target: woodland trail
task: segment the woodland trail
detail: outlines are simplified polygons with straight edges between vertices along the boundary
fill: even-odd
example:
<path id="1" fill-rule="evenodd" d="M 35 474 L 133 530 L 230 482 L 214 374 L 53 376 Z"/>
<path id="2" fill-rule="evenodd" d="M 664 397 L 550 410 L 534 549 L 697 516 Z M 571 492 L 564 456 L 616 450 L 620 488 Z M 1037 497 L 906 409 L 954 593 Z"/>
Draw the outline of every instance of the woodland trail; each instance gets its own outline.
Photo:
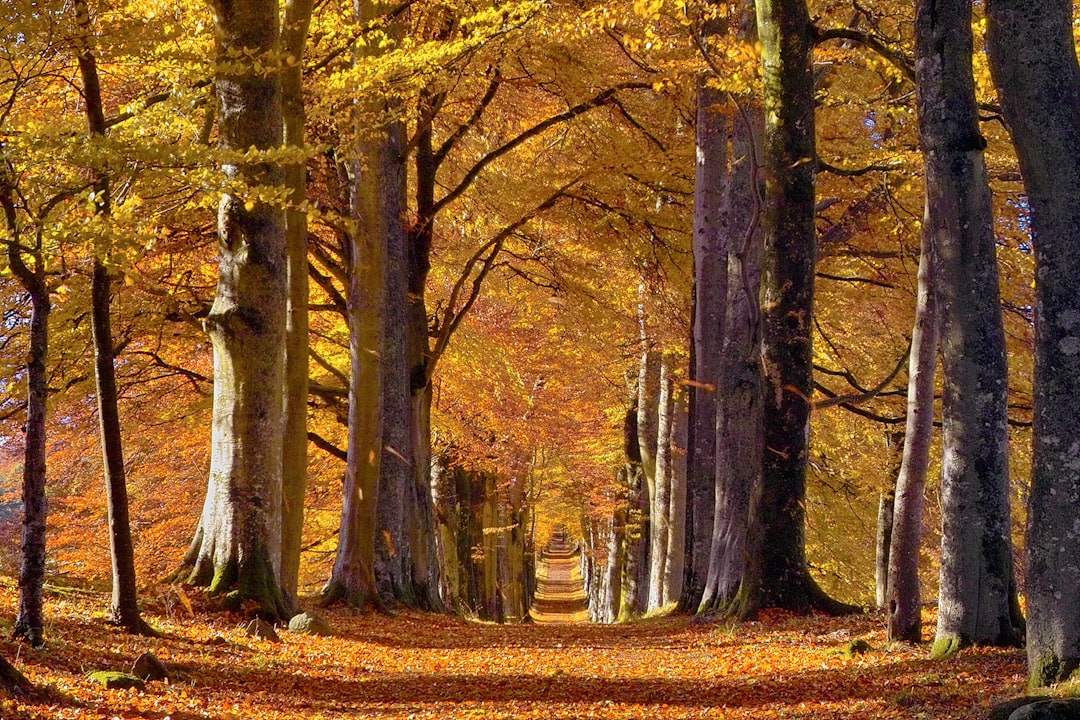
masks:
<path id="1" fill-rule="evenodd" d="M 280 631 L 280 643 L 246 636 L 244 615 L 214 612 L 209 599 L 192 593 L 194 612 L 149 597 L 145 616 L 166 635 L 160 639 L 133 638 L 108 625 L 102 616 L 107 594 L 47 595 L 47 648 L 20 648 L 0 638 L 0 651 L 17 664 L 42 691 L 36 698 L 0 699 L 0 719 L 52 718 L 190 720 L 382 718 L 545 720 L 579 718 L 677 718 L 895 720 L 973 720 L 986 718 L 991 704 L 1022 692 L 1025 678 L 1022 651 L 975 648 L 943 662 L 929 662 L 926 647 L 885 645 L 883 617 L 874 614 L 844 618 L 799 618 L 778 614 L 738 625 L 690 622 L 686 617 L 660 617 L 614 626 L 577 623 L 499 625 L 410 612 L 387 616 L 334 608 L 324 613 L 337 632 L 334 637 L 315 637 Z M 103 689 L 84 677 L 93 669 L 125 669 L 145 649 L 153 652 L 177 673 L 172 681 L 148 683 L 144 691 Z M 839 654 L 854 638 L 866 639 L 874 649 L 853 659 Z M 14 617 L 15 588 L 0 589 L 0 617 Z M 932 616 L 923 632 L 932 631 Z"/>
<path id="2" fill-rule="evenodd" d="M 545 624 L 583 622 L 588 620 L 584 582 L 580 569 L 581 549 L 562 532 L 555 534 L 543 550 L 537 573 L 534 601 L 530 614 L 534 622 Z"/>

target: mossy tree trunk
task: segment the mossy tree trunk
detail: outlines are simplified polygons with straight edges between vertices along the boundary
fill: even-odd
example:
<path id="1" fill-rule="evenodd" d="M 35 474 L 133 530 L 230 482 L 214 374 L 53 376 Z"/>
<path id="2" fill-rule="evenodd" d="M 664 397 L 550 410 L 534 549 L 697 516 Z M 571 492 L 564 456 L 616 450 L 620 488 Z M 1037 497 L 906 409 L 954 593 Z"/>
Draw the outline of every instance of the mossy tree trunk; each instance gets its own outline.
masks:
<path id="1" fill-rule="evenodd" d="M 765 130 L 764 141 L 765 196 L 762 213 L 766 252 L 762 278 L 763 336 L 765 373 L 764 434 L 761 487 L 753 503 L 750 516 L 752 526 L 745 569 L 735 606 L 737 614 L 748 617 L 763 607 L 776 607 L 803 613 L 813 610 L 836 611 L 843 609 L 823 593 L 810 574 L 805 555 L 805 500 L 812 385 L 812 322 L 816 257 L 814 78 L 812 63 L 813 35 L 805 0 L 762 0 L 757 3 L 757 26 L 763 64 Z"/>
<path id="2" fill-rule="evenodd" d="M 1075 431 L 1080 425 L 1080 299 L 1075 280 L 1080 276 L 1080 144 L 1080 73 L 1073 34 L 1073 5 L 1065 0 L 990 0 L 986 3 L 988 51 L 990 66 L 1017 154 L 1030 208 L 1035 258 L 1035 348 L 1033 461 L 1027 525 L 1027 652 L 1030 685 L 1041 686 L 1069 678 L 1080 665 L 1080 536 L 1076 527 L 1076 510 L 1080 497 L 1080 450 Z"/>

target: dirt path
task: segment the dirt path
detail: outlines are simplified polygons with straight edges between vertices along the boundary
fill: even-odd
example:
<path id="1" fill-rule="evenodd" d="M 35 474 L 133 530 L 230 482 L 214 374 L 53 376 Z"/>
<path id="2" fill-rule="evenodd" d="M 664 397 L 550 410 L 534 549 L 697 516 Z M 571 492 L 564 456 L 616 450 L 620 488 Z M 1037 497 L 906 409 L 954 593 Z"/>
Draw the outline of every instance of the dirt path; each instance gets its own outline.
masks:
<path id="1" fill-rule="evenodd" d="M 554 623 L 587 622 L 588 616 L 584 583 L 580 569 L 580 549 L 561 534 L 556 534 L 543 549 L 537 572 L 537 584 L 533 605 L 530 614 L 535 622 L 550 624 Z"/>

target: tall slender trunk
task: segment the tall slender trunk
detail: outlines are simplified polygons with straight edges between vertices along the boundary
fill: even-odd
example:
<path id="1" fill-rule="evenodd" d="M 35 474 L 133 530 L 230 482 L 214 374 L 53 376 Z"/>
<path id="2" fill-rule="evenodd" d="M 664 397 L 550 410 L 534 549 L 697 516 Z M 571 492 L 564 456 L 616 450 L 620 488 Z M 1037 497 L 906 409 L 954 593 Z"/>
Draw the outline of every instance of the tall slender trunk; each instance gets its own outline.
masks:
<path id="1" fill-rule="evenodd" d="M 670 537 L 669 515 L 671 503 L 671 440 L 674 405 L 674 382 L 671 354 L 665 353 L 660 355 L 657 403 L 656 446 L 653 500 L 650 511 L 650 560 L 648 609 L 653 610 L 663 607 Z"/>
<path id="2" fill-rule="evenodd" d="M 1028 498 L 1026 599 L 1029 616 L 1027 648 L 1030 685 L 1040 686 L 1068 679 L 1080 665 L 1080 614 L 1076 613 L 1080 589 L 1080 535 L 1076 527 L 1076 500 L 1080 495 L 1080 447 L 1074 433 L 1080 425 L 1080 299 L 1075 280 L 1080 276 L 1080 167 L 1080 74 L 1073 35 L 1073 5 L 1065 0 L 987 0 L 987 44 L 990 66 L 1016 150 L 1030 207 L 1035 259 L 1035 350 L 1033 456 L 1031 486 Z"/>
<path id="3" fill-rule="evenodd" d="M 901 468 L 895 486 L 893 533 L 890 540 L 887 589 L 888 634 L 891 639 L 921 642 L 921 602 L 918 566 L 921 538 L 924 490 L 928 469 L 934 414 L 934 373 L 937 357 L 938 314 L 933 275 L 936 263 L 926 229 L 930 224 L 925 222 L 918 274 L 918 292 L 909 363 L 906 427 Z"/>
<path id="4" fill-rule="evenodd" d="M 389 148 L 383 169 L 388 194 L 392 193 L 397 202 L 387 200 L 383 207 L 386 242 L 383 337 L 379 357 L 382 371 L 383 443 L 380 477 L 375 572 L 381 595 L 388 604 L 399 603 L 412 607 L 417 603 L 413 593 L 411 539 L 408 524 L 419 520 L 415 508 L 412 408 L 408 367 L 408 287 L 407 238 L 404 217 L 406 203 L 405 128 L 403 122 L 393 121 L 385 130 Z"/>
<path id="5" fill-rule="evenodd" d="M 925 165 L 928 230 L 932 257 L 937 263 L 934 288 L 940 308 L 940 338 L 943 366 L 942 548 L 937 635 L 931 655 L 945 656 L 968 644 L 1005 644 L 1017 642 L 1022 633 L 1015 602 L 1009 505 L 1006 347 L 1001 316 L 991 198 L 983 156 L 986 143 L 980 134 L 972 68 L 971 3 L 964 0 L 921 0 L 916 6 L 916 71 L 921 142 Z"/>
<path id="6" fill-rule="evenodd" d="M 26 249 L 22 244 L 13 189 L 5 175 L 0 183 L 0 204 L 3 210 L 8 233 L 7 248 L 9 267 L 30 297 L 31 312 L 26 360 L 27 400 L 24 447 L 22 494 L 23 512 L 19 577 L 19 600 L 13 635 L 25 639 L 36 647 L 44 644 L 43 589 L 45 570 L 46 492 L 46 420 L 48 393 L 47 359 L 48 351 L 48 319 L 51 307 L 41 251 L 41 235 L 37 232 L 35 246 Z M 34 263 L 28 267 L 23 257 L 24 253 L 29 254 Z"/>
<path id="7" fill-rule="evenodd" d="M 624 556 L 624 542 L 627 511 L 625 505 L 625 492 L 620 488 L 616 498 L 616 504 L 611 521 L 611 528 L 608 539 L 604 600 L 603 606 L 598 613 L 600 623 L 612 623 L 618 620 L 622 595 L 622 587 Z M 625 486 L 625 470 L 621 470 L 618 485 Z"/>
<path id="8" fill-rule="evenodd" d="M 113 621 L 130 632 L 150 633 L 150 629 L 142 620 L 138 608 L 133 545 L 130 528 L 129 509 L 115 374 L 115 353 L 111 331 L 110 305 L 111 301 L 111 278 L 106 263 L 108 248 L 95 248 L 92 275 L 91 310 L 98 412 L 106 491 L 112 574 L 111 612 Z M 74 6 L 77 25 L 81 34 L 78 62 L 83 83 L 83 92 L 90 136 L 104 137 L 107 132 L 96 60 L 89 40 L 94 36 L 86 0 L 76 0 Z M 103 171 L 95 171 L 94 184 L 95 213 L 100 218 L 107 218 L 111 214 L 109 178 Z"/>
<path id="9" fill-rule="evenodd" d="M 727 116 L 723 109 L 724 93 L 707 85 L 707 77 L 698 78 L 696 122 L 696 172 L 694 192 L 693 237 L 694 274 L 689 435 L 687 466 L 687 559 L 680 610 L 696 610 L 704 593 L 712 538 L 716 464 L 715 454 L 717 405 L 721 353 L 727 293 L 727 253 L 721 226 L 721 215 L 727 176 Z"/>
<path id="10" fill-rule="evenodd" d="M 641 467 L 641 458 L 637 420 L 638 415 L 636 403 L 626 413 L 624 420 L 624 450 L 625 466 L 622 476 L 626 484 L 626 516 L 624 538 L 624 556 L 622 566 L 622 591 L 617 619 L 622 622 L 636 617 L 643 612 L 647 599 L 648 537 L 648 512 L 649 502 L 647 490 Z"/>
<path id="11" fill-rule="evenodd" d="M 219 270 L 216 298 L 204 323 L 214 347 L 214 402 L 210 477 L 201 520 L 183 564 L 189 582 L 209 585 L 212 593 L 228 592 L 232 604 L 248 599 L 259 603 L 263 615 L 274 618 L 286 617 L 290 611 L 278 581 L 281 541 L 282 400 L 287 272 L 284 211 L 256 198 L 225 193 L 218 208 Z M 260 151 L 277 148 L 282 144 L 283 122 L 279 75 L 258 69 L 254 63 L 220 63 L 214 78 L 222 149 L 241 155 L 253 148 Z M 277 0 L 213 0 L 218 57 L 274 57 L 279 50 L 279 9 Z M 222 168 L 226 179 L 249 186 L 281 187 L 283 178 L 279 165 L 259 159 L 226 163 Z"/>
<path id="12" fill-rule="evenodd" d="M 758 296 L 764 248 L 761 224 L 761 175 L 759 164 L 763 118 L 760 106 L 750 103 L 739 109 L 732 128 L 731 164 L 722 207 L 721 230 L 727 245 L 727 295 L 723 344 L 720 359 L 719 405 L 715 430 L 716 464 L 714 476 L 714 522 L 707 579 L 699 611 L 726 611 L 741 586 L 745 567 L 751 502 L 760 482 L 763 437 L 762 412 L 761 325 Z"/>
<path id="13" fill-rule="evenodd" d="M 664 590 L 663 601 L 665 605 L 678 602 L 681 596 L 685 562 L 687 497 L 686 486 L 686 450 L 688 442 L 688 417 L 686 395 L 680 391 L 673 394 L 670 472 L 670 500 L 668 514 L 669 535 L 667 553 L 668 558 L 665 568 L 663 583 Z"/>
<path id="14" fill-rule="evenodd" d="M 307 215 L 299 208 L 306 199 L 306 163 L 298 160 L 285 166 L 285 185 L 288 190 L 290 207 L 286 212 L 286 234 L 288 289 L 286 312 L 283 403 L 282 522 L 281 560 L 279 570 L 280 582 L 288 604 L 295 605 L 297 598 L 308 466 L 307 408 L 309 377 L 309 323 L 308 319 L 309 279 L 307 256 Z M 304 148 L 306 115 L 302 90 L 304 55 L 314 0 L 286 0 L 282 30 L 282 47 L 289 60 L 282 68 L 282 97 L 284 140 L 287 147 L 298 154 Z"/>
<path id="15" fill-rule="evenodd" d="M 887 457 L 884 486 L 879 494 L 879 502 L 875 543 L 875 604 L 880 609 L 885 609 L 887 604 L 888 590 L 888 572 L 891 542 L 895 521 L 894 509 L 897 481 L 902 464 L 904 437 L 902 432 L 890 431 L 885 435 Z"/>

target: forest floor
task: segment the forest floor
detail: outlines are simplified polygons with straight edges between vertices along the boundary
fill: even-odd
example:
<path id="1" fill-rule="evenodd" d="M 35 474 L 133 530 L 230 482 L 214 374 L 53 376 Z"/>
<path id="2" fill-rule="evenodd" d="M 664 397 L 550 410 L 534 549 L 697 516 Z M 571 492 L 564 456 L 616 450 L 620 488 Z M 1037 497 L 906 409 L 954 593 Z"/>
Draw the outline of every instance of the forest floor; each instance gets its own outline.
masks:
<path id="1" fill-rule="evenodd" d="M 46 647 L 36 650 L 7 641 L 17 602 L 12 581 L 0 580 L 0 652 L 19 667 L 38 688 L 33 696 L 0 699 L 0 719 L 33 718 L 150 718 L 162 720 L 277 718 L 831 718 L 932 718 L 939 720 L 985 718 L 990 705 L 1023 692 L 1024 658 L 1018 650 L 982 649 L 966 651 L 947 661 L 930 662 L 926 647 L 885 645 L 883 616 L 875 614 L 842 618 L 767 615 L 759 621 L 737 624 L 694 622 L 684 617 L 663 617 L 610 627 L 578 623 L 501 626 L 404 611 L 393 616 L 359 615 L 340 608 L 322 612 L 338 633 L 330 638 L 280 632 L 280 643 L 246 636 L 244 616 L 213 611 L 205 597 L 168 588 L 146 593 L 146 618 L 164 634 L 156 639 L 127 636 L 104 621 L 107 594 L 53 589 L 46 593 Z M 99 669 L 127 670 L 138 655 L 149 649 L 176 674 L 172 681 L 148 683 L 145 690 L 107 690 L 91 682 L 85 673 Z M 854 639 L 864 639 L 872 649 L 852 658 L 842 654 Z"/>

